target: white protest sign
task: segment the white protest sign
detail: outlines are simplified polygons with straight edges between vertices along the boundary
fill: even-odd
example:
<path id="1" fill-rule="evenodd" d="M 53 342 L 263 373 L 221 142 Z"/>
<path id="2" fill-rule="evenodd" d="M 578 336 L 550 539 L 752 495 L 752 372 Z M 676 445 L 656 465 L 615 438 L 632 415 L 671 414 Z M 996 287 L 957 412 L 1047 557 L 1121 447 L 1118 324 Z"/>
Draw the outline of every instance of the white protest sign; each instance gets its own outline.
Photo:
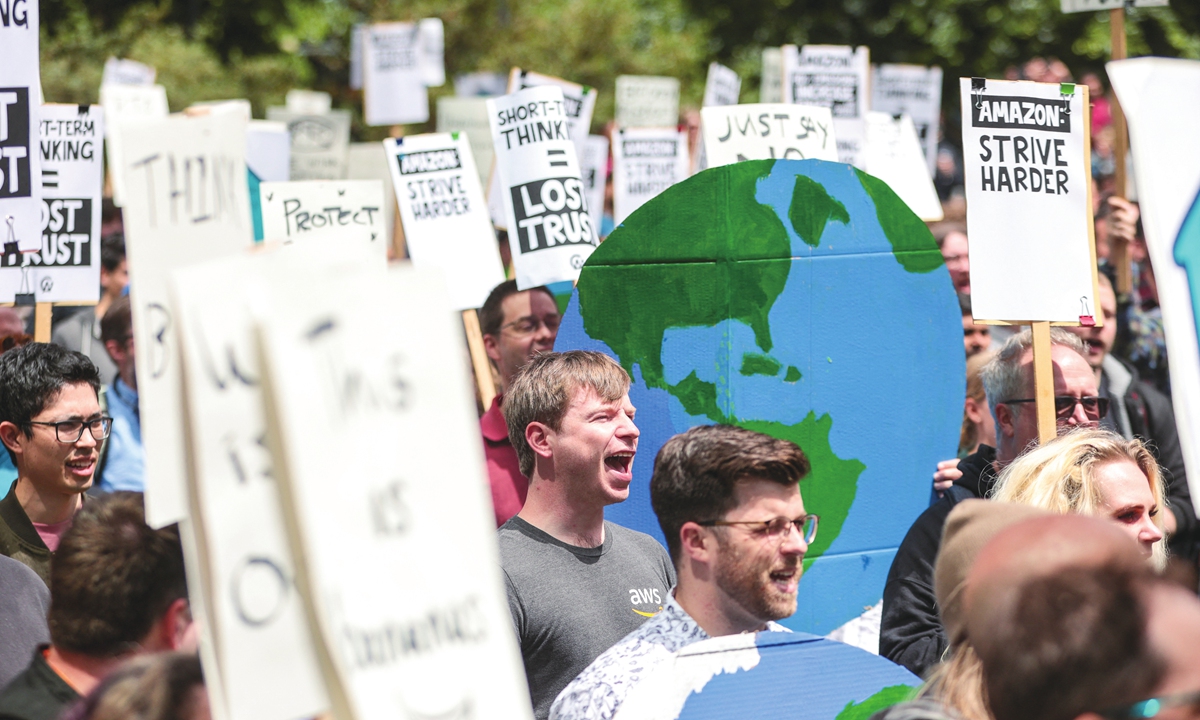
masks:
<path id="1" fill-rule="evenodd" d="M 483 98 L 499 96 L 508 93 L 508 75 L 504 73 L 486 72 L 473 72 L 457 75 L 454 80 L 456 96 L 467 98 Z"/>
<path id="2" fill-rule="evenodd" d="M 1084 324 L 1100 316 L 1095 303 L 1095 253 L 1091 232 L 1090 167 L 1087 142 L 1087 86 L 961 78 L 965 175 L 973 315 L 977 321 L 1045 321 Z M 1074 90 L 1069 96 L 1061 93 L 1062 86 Z"/>
<path id="3" fill-rule="evenodd" d="M 762 50 L 762 73 L 760 87 L 760 103 L 766 104 L 786 102 L 783 91 L 783 60 L 782 49 L 778 47 L 767 47 Z"/>
<path id="4" fill-rule="evenodd" d="M 26 0 L 0 0 L 0 89 L 0 252 L 10 243 L 16 243 L 20 252 L 38 251 L 42 244 L 40 219 L 42 179 L 40 173 L 40 154 L 37 147 L 41 87 L 39 68 L 39 26 L 38 3 Z"/>
<path id="5" fill-rule="evenodd" d="M 792 45 L 783 47 L 784 101 L 802 105 L 826 107 L 831 110 L 837 137 L 839 161 L 863 168 L 862 153 L 866 138 L 865 115 L 867 111 L 869 71 L 869 50 L 864 46 L 857 47 L 824 45 L 807 45 L 799 49 Z"/>
<path id="6" fill-rule="evenodd" d="M 103 107 L 106 125 L 107 154 L 109 171 L 112 175 L 113 202 L 118 206 L 123 206 L 125 194 L 124 179 L 112 170 L 122 165 L 121 133 L 116 132 L 125 120 L 141 120 L 167 118 L 169 110 L 165 88 L 160 85 L 110 85 L 100 86 L 100 103 Z"/>
<path id="7" fill-rule="evenodd" d="M 329 113 L 332 107 L 332 98 L 330 94 L 322 91 L 316 91 L 301 89 L 289 89 L 285 97 L 285 106 L 288 111 L 300 115 L 321 115 Z"/>
<path id="8" fill-rule="evenodd" d="M 100 241 L 102 174 L 103 109 L 94 105 L 81 112 L 79 105 L 43 105 L 40 110 L 39 139 L 42 171 L 41 244 L 37 253 L 4 254 L 0 266 L 0 302 L 12 302 L 24 282 L 39 302 L 95 302 L 99 299 Z"/>
<path id="9" fill-rule="evenodd" d="M 871 89 L 871 109 L 895 116 L 906 114 L 912 118 L 923 148 L 930 177 L 935 175 L 940 125 L 941 101 L 943 72 L 941 68 L 899 64 L 884 64 L 875 67 L 872 74 Z"/>
<path id="10" fill-rule="evenodd" d="M 578 278 L 579 271 L 598 243 L 588 210 L 574 144 L 567 133 L 567 115 L 561 90 L 554 85 L 528 89 L 487 101 L 502 197 L 517 285 L 521 289 Z"/>
<path id="11" fill-rule="evenodd" d="M 388 240 L 385 231 L 383 184 L 379 180 L 329 181 L 263 182 L 259 188 L 262 212 L 264 240 L 286 243 L 305 242 L 319 243 L 332 250 L 349 243 L 357 243 L 371 247 L 381 262 L 386 263 Z"/>
<path id="12" fill-rule="evenodd" d="M 445 83 L 444 48 L 444 26 L 442 20 L 438 18 L 429 18 L 418 21 L 419 49 L 419 59 L 422 81 L 428 87 L 440 87 Z"/>
<path id="13" fill-rule="evenodd" d="M 887 184 L 921 220 L 928 222 L 940 221 L 944 217 L 942 207 L 931 178 L 927 172 L 924 156 L 914 123 L 909 116 L 903 115 L 897 119 L 890 114 L 870 111 L 867 115 L 867 141 L 864 154 L 865 170 Z"/>
<path id="14" fill-rule="evenodd" d="M 721 106 L 738 104 L 741 84 L 740 78 L 735 71 L 716 62 L 712 62 L 709 66 L 706 82 L 703 106 Z"/>
<path id="15" fill-rule="evenodd" d="M 709 107 L 701 109 L 703 138 L 709 167 L 718 167 L 743 160 L 774 159 L 816 159 L 839 161 L 833 120 L 828 108 L 786 104 L 749 104 L 723 107 Z"/>
<path id="16" fill-rule="evenodd" d="M 115 176 L 124 177 L 127 191 L 124 219 L 134 325 L 137 376 L 145 458 L 147 521 L 157 528 L 186 516 L 185 466 L 181 371 L 178 350 L 178 329 L 168 310 L 168 273 L 174 269 L 237 252 L 252 245 L 253 239 L 245 162 L 246 121 L 236 114 L 215 113 L 193 118 L 178 116 L 159 120 L 127 121 L 115 130 L 123 145 L 122 164 L 112 169 Z"/>
<path id="17" fill-rule="evenodd" d="M 156 69 L 148 65 L 128 59 L 120 59 L 110 56 L 105 63 L 102 76 L 102 85 L 112 84 L 123 85 L 153 85 L 156 77 Z"/>
<path id="18" fill-rule="evenodd" d="M 1134 7 L 1164 7 L 1169 5 L 1169 0 L 1133 0 L 1129 2 L 1125 0 L 1061 0 L 1061 12 L 1068 13 L 1117 9 L 1125 8 L 1130 4 Z"/>
<path id="19" fill-rule="evenodd" d="M 605 203 L 605 197 L 608 175 L 609 139 L 602 135 L 589 135 L 585 155 L 581 164 L 581 179 L 584 184 L 585 194 L 592 223 L 598 235 L 602 226 Z"/>
<path id="20" fill-rule="evenodd" d="M 246 163 L 249 170 L 261 181 L 276 182 L 288 180 L 290 171 L 290 137 L 286 124 L 281 122 L 260 120 L 250 120 L 247 130 L 247 148 Z"/>
<path id="21" fill-rule="evenodd" d="M 389 162 L 383 145 L 379 142 L 350 143 L 348 157 L 347 180 L 375 180 L 382 183 L 383 191 L 383 204 L 384 232 L 383 237 L 387 245 L 385 250 L 392 251 L 395 237 L 396 211 L 395 194 Z"/>
<path id="22" fill-rule="evenodd" d="M 1197 320 L 1200 316 L 1200 184 L 1200 134 L 1195 133 L 1195 118 L 1200 117 L 1200 61 L 1157 58 L 1138 58 L 1107 63 L 1106 69 L 1127 118 L 1139 189 L 1142 193 L 1141 214 L 1164 322 L 1174 408 L 1193 504 L 1200 505 L 1200 348 L 1197 341 Z"/>
<path id="23" fill-rule="evenodd" d="M 361 90 L 363 86 L 363 48 L 367 25 L 363 23 L 352 25 L 350 37 L 348 83 L 350 88 L 354 90 Z"/>
<path id="24" fill-rule="evenodd" d="M 461 132 L 466 134 L 482 186 L 487 183 L 494 159 L 490 126 L 488 119 L 486 99 L 481 97 L 456 97 L 446 96 L 438 99 L 436 128 L 438 133 Z"/>
<path id="25" fill-rule="evenodd" d="M 688 178 L 689 162 L 686 132 L 670 129 L 640 129 L 632 128 L 616 132 L 613 143 L 614 175 L 614 222 L 619 225 L 634 211 L 672 185 Z"/>
<path id="26" fill-rule="evenodd" d="M 286 310 L 259 324 L 259 336 L 267 371 L 271 445 L 277 460 L 292 545 L 300 560 L 302 595 L 321 639 L 317 646 L 330 688 L 333 717 L 372 720 L 403 718 L 457 718 L 531 720 L 529 695 L 503 589 L 478 429 L 458 316 L 452 312 L 438 273 L 407 267 L 391 268 L 384 277 L 330 278 L 326 293 L 305 292 L 304 284 L 324 278 L 320 264 L 308 276 L 285 281 L 279 289 Z"/>
<path id="27" fill-rule="evenodd" d="M 418 123 L 426 122 L 429 117 L 428 94 L 424 83 L 419 29 L 416 24 L 395 22 L 369 25 L 364 40 L 364 117 L 367 124 L 373 126 Z"/>
<path id="28" fill-rule="evenodd" d="M 616 110 L 615 119 L 619 128 L 675 127 L 679 121 L 679 107 L 680 83 L 678 79 L 669 77 L 621 75 L 617 77 L 615 96 Z"/>
<path id="29" fill-rule="evenodd" d="M 329 707 L 304 609 L 294 585 L 296 569 L 287 538 L 272 459 L 267 446 L 262 378 L 251 307 L 266 315 L 273 311 L 261 276 L 270 273 L 285 279 L 292 274 L 289 249 L 227 257 L 174 272 L 172 294 L 185 370 L 192 488 L 189 495 L 203 570 L 191 595 L 203 590 L 209 618 L 205 639 L 212 644 L 217 667 L 206 662 L 206 675 L 219 674 L 226 704 L 224 716 L 232 720 L 291 720 L 318 715 Z M 345 262 L 341 254 L 325 255 L 325 261 Z M 221 292 L 213 292 L 214 277 L 221 280 Z"/>
<path id="30" fill-rule="evenodd" d="M 291 139 L 290 180 L 337 180 L 345 178 L 347 170 L 347 156 L 349 143 L 351 120 L 350 112 L 346 110 L 332 110 L 325 114 L 318 115 L 306 114 L 298 115 L 284 108 L 269 107 L 267 111 L 268 120 L 286 122 Z"/>
<path id="31" fill-rule="evenodd" d="M 414 266 L 435 269 L 443 271 L 453 309 L 460 310 L 480 308 L 492 289 L 505 278 L 495 234 L 491 224 L 468 141 L 463 134 L 439 133 L 384 140 L 383 145 L 389 160 L 409 252 Z"/>

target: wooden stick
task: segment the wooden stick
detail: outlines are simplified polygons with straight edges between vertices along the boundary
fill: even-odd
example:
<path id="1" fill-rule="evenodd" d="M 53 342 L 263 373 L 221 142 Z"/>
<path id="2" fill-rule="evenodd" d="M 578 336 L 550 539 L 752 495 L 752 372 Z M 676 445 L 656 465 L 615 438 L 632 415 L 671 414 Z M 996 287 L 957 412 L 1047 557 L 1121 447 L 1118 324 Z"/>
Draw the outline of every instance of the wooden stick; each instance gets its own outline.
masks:
<path id="1" fill-rule="evenodd" d="M 52 302 L 37 302 L 35 308 L 34 341 L 40 343 L 47 343 L 51 341 Z"/>
<path id="2" fill-rule="evenodd" d="M 486 411 L 490 408 L 496 394 L 495 380 L 492 372 L 490 360 L 485 351 L 481 329 L 476 311 L 471 309 L 462 311 L 463 322 L 466 335 L 473 369 L 475 376 L 482 408 Z"/>
<path id="3" fill-rule="evenodd" d="M 1050 323 L 1044 321 L 1031 323 L 1033 346 L 1033 359 L 1035 382 L 1035 391 L 1038 425 L 1039 442 L 1045 442 L 1057 436 L 1056 417 L 1054 405 L 1054 384 L 1051 354 Z"/>
<path id="4" fill-rule="evenodd" d="M 1125 198 L 1127 186 L 1126 156 L 1128 149 L 1128 141 L 1125 117 L 1114 92 L 1112 96 L 1112 118 L 1115 137 L 1113 147 L 1115 163 L 1115 197 Z M 1130 255 L 1127 242 L 1118 241 L 1111 244 L 1110 259 L 1117 271 L 1117 293 L 1128 295 L 1132 289 L 1132 279 Z M 1110 10 L 1111 56 L 1113 60 L 1126 59 L 1127 53 L 1124 6 Z"/>

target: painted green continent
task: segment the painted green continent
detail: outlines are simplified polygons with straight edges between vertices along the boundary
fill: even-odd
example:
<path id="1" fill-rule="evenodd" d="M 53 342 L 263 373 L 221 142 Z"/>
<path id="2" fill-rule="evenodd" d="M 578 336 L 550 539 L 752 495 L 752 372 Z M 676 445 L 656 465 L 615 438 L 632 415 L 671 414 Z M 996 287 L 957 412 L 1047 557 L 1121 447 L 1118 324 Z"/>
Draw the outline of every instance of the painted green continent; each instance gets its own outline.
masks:
<path id="1" fill-rule="evenodd" d="M 879 711 L 900 703 L 910 700 L 915 696 L 915 689 L 904 684 L 886 687 L 859 703 L 851 702 L 836 716 L 835 720 L 866 720 Z"/>

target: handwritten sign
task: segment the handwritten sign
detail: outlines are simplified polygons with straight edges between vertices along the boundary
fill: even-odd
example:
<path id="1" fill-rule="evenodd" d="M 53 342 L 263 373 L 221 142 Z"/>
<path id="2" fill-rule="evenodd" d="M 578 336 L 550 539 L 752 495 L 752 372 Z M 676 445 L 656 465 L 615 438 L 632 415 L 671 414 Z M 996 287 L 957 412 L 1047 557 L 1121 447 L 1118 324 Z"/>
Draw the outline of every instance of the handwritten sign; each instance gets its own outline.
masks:
<path id="1" fill-rule="evenodd" d="M 110 170 L 121 165 L 122 134 L 116 131 L 125 120 L 141 120 L 166 118 L 169 110 L 165 88 L 160 85 L 123 85 L 107 84 L 100 87 L 100 103 L 104 110 L 106 125 L 107 157 Z M 123 177 L 113 172 L 112 177 L 113 202 L 119 206 L 123 206 L 126 193 Z"/>
<path id="2" fill-rule="evenodd" d="M 436 269 L 444 272 L 452 307 L 461 310 L 481 307 L 492 289 L 504 279 L 504 271 L 468 141 L 462 134 L 428 134 L 385 140 L 383 144 L 389 160 L 407 244 L 414 266 Z"/>
<path id="3" fill-rule="evenodd" d="M 1095 256 L 1091 225 L 1090 179 L 1086 86 L 961 78 L 967 218 L 971 266 L 972 308 L 976 320 L 1081 322 L 1100 315 L 1095 302 Z"/>
<path id="4" fill-rule="evenodd" d="M 599 235 L 602 224 L 608 175 L 609 139 L 602 135 L 589 135 L 585 154 L 581 167 L 581 178 L 584 184 L 586 197 L 592 224 Z"/>
<path id="5" fill-rule="evenodd" d="M 574 144 L 567 131 L 567 113 L 561 90 L 555 85 L 531 88 L 487 101 L 502 197 L 509 230 L 509 240 L 518 287 L 523 289 L 560 281 L 577 279 L 579 270 L 598 242 L 587 205 Z"/>
<path id="6" fill-rule="evenodd" d="M 614 221 L 618 225 L 636 209 L 674 184 L 687 178 L 690 160 L 687 150 L 687 132 L 670 129 L 625 129 L 615 134 L 613 149 L 614 171 Z"/>
<path id="7" fill-rule="evenodd" d="M 351 120 L 350 112 L 345 110 L 332 110 L 325 114 L 296 114 L 284 108 L 268 107 L 267 120 L 286 122 L 291 140 L 290 180 L 340 180 L 346 177 Z"/>
<path id="8" fill-rule="evenodd" d="M 358 181 L 304 181 L 279 183 L 265 182 L 260 184 L 264 240 L 286 243 L 303 242 L 320 243 L 332 249 L 347 243 L 360 243 L 370 246 L 382 262 L 386 262 L 389 239 L 385 232 L 383 184 L 378 181 L 362 180 Z"/>
<path id="9" fill-rule="evenodd" d="M 409 266 L 391 269 L 384 278 L 373 276 L 331 278 L 322 294 L 304 291 L 305 279 L 324 278 L 319 265 L 307 275 L 285 281 L 277 291 L 287 309 L 258 325 L 268 381 L 269 424 L 294 551 L 301 560 L 303 597 L 314 623 L 335 717 L 375 720 L 419 717 L 530 720 L 531 708 L 503 588 L 478 432 L 460 327 L 437 274 Z"/>
<path id="10" fill-rule="evenodd" d="M 494 158 L 490 125 L 488 121 L 486 99 L 482 97 L 456 97 L 446 96 L 438 99 L 436 128 L 438 133 L 460 132 L 466 135 L 482 185 L 487 184 Z"/>
<path id="11" fill-rule="evenodd" d="M 675 127 L 679 120 L 679 106 L 680 84 L 678 79 L 667 77 L 622 75 L 616 78 L 616 121 L 619 128 Z"/>
<path id="12" fill-rule="evenodd" d="M 395 229 L 397 221 L 395 195 L 389 161 L 382 143 L 378 142 L 351 143 L 349 148 L 347 174 L 349 180 L 373 180 L 382 183 L 383 193 L 383 233 L 382 238 L 387 245 L 386 250 L 392 250 L 395 237 Z"/>
<path id="13" fill-rule="evenodd" d="M 783 46 L 783 69 L 785 102 L 830 108 L 837 136 L 839 161 L 863 168 L 863 152 L 866 139 L 865 117 L 868 98 L 869 50 L 864 46 L 857 47 L 824 45 L 807 45 L 799 49 L 793 45 Z"/>
<path id="14" fill-rule="evenodd" d="M 751 104 L 723 107 L 708 107 L 701 110 L 704 142 L 707 161 L 711 168 L 745 160 L 772 159 L 817 159 L 837 161 L 838 157 L 833 120 L 828 108 L 800 106 L 789 104 Z"/>
<path id="15" fill-rule="evenodd" d="M 713 62 L 709 65 L 703 102 L 704 107 L 734 105 L 738 104 L 741 84 L 741 80 L 735 71 L 716 62 Z"/>
<path id="16" fill-rule="evenodd" d="M 915 125 L 909 116 L 903 115 L 898 118 L 883 112 L 868 112 L 867 117 L 867 141 L 864 155 L 865 171 L 884 181 L 899 196 L 920 219 L 930 222 L 943 220 L 943 210 L 927 168 Z"/>
<path id="17" fill-rule="evenodd" d="M 103 110 L 96 105 L 81 112 L 78 105 L 45 105 L 41 107 L 38 132 L 42 170 L 41 214 L 41 243 L 38 251 L 31 253 L 4 253 L 0 261 L 0 302 L 12 302 L 24 282 L 40 302 L 97 302 L 99 295 L 99 258 L 102 184 Z"/>
<path id="18" fill-rule="evenodd" d="M 935 174 L 940 121 L 943 72 L 941 68 L 899 64 L 882 64 L 873 69 L 871 84 L 871 109 L 895 116 L 906 114 L 911 117 L 922 146 L 930 177 Z"/>
<path id="19" fill-rule="evenodd" d="M 110 56 L 105 62 L 101 81 L 102 85 L 114 84 L 121 85 L 153 85 L 156 77 L 156 68 L 130 59 L 120 59 Z"/>
<path id="20" fill-rule="evenodd" d="M 422 74 L 421 47 L 421 35 L 417 25 L 412 23 L 393 22 L 369 25 L 364 40 L 364 116 L 367 124 L 375 126 L 426 122 L 429 117 L 428 95 Z"/>
<path id="21" fill-rule="evenodd" d="M 40 154 L 36 143 L 39 124 L 40 84 L 39 63 L 39 16 L 37 3 L 26 0 L 0 0 L 0 89 L 0 246 L 15 242 L 20 253 L 36 251 L 41 245 L 40 221 L 41 195 Z"/>
<path id="22" fill-rule="evenodd" d="M 177 326 L 169 309 L 167 274 L 174 269 L 237 252 L 253 244 L 245 161 L 246 121 L 234 113 L 215 113 L 193 118 L 178 116 L 159 120 L 127 121 L 115 130 L 123 146 L 120 165 L 113 168 L 114 176 L 122 177 L 127 189 L 124 217 L 136 345 L 136 363 L 146 468 L 146 513 L 149 524 L 157 527 L 175 522 L 186 515 L 185 469 L 181 399 L 182 395 Z"/>

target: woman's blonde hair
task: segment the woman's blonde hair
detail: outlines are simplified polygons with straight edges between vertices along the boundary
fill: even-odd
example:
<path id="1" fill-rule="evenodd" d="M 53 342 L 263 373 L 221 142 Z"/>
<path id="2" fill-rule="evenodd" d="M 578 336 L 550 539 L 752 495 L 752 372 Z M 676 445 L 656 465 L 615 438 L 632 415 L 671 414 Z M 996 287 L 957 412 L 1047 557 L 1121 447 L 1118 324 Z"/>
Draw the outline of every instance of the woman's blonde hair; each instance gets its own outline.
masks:
<path id="1" fill-rule="evenodd" d="M 1068 433 L 1043 444 L 1018 458 L 1001 472 L 991 496 L 995 500 L 1029 505 L 1062 514 L 1097 515 L 1102 508 L 1102 496 L 1096 480 L 1096 471 L 1109 462 L 1131 461 L 1146 475 L 1154 501 L 1160 511 L 1151 519 L 1164 535 L 1163 514 L 1167 509 L 1162 477 L 1157 462 L 1144 443 L 1135 438 L 1128 440 L 1108 430 L 1084 428 Z M 1160 570 L 1166 563 L 1165 539 L 1156 542 L 1153 548 L 1153 562 Z"/>
<path id="2" fill-rule="evenodd" d="M 966 362 L 966 397 L 975 400 L 980 408 L 987 410 L 987 404 L 984 386 L 982 379 L 982 369 L 993 356 L 993 352 L 985 351 L 969 357 Z M 981 442 L 991 445 L 996 442 L 995 438 L 982 438 L 978 436 L 978 427 L 966 413 L 965 408 L 960 432 L 959 451 L 960 456 L 972 449 Z"/>
<path id="3" fill-rule="evenodd" d="M 984 680 L 982 663 L 970 642 L 964 642 L 948 649 L 943 661 L 934 667 L 927 680 L 918 693 L 918 697 L 930 697 L 953 711 L 964 720 L 993 720 L 987 697 L 986 684 Z"/>

